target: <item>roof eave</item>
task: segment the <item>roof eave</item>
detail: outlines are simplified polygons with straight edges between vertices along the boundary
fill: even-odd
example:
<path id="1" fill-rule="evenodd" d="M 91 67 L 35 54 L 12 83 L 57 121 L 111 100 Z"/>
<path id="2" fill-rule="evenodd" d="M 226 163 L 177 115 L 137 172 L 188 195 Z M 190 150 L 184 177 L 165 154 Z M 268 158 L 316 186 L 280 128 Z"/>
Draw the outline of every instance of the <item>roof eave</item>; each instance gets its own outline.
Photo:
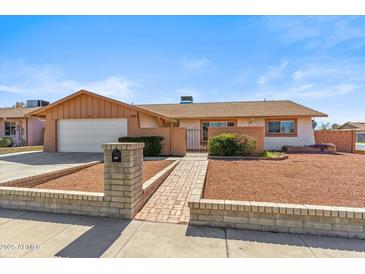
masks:
<path id="1" fill-rule="evenodd" d="M 309 117 L 328 117 L 328 115 L 323 113 L 321 114 L 301 115 L 293 115 L 295 114 L 287 115 L 255 115 L 235 116 L 223 116 L 225 115 L 219 116 L 182 116 L 174 117 L 174 119 L 223 119 L 221 118 L 227 119 L 246 118 L 257 118 L 276 117 L 302 117 L 300 118 Z"/>
<path id="2" fill-rule="evenodd" d="M 139 111 L 168 121 L 173 122 L 177 122 L 175 119 L 149 110 L 122 102 L 108 97 L 104 96 L 85 90 L 82 89 L 74 93 L 56 101 L 38 110 L 38 109 L 27 114 L 36 117 L 45 117 L 45 111 L 63 102 L 68 100 L 81 94 L 85 94 L 102 98 L 103 99 L 117 103 L 131 108 L 137 111 Z"/>

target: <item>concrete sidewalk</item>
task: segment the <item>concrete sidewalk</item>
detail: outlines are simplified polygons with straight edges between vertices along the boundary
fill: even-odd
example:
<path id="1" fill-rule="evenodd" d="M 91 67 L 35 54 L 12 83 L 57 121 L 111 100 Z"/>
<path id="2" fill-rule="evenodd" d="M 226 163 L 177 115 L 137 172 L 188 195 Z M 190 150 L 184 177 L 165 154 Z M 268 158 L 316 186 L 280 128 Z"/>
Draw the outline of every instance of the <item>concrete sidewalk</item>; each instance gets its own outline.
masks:
<path id="1" fill-rule="evenodd" d="M 148 222 L 144 221 L 132 221 L 71 215 L 51 214 L 0 209 L 0 257 L 7 257 L 365 257 L 365 240 L 351 240 L 331 238 L 238 230 L 187 226 L 189 225 Z"/>

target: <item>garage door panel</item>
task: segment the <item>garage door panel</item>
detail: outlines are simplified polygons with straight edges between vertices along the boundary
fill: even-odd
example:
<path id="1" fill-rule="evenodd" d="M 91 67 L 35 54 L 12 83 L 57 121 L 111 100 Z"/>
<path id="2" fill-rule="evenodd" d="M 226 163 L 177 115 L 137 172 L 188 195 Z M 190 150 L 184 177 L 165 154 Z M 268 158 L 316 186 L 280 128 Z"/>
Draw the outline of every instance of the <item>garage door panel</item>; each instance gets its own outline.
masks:
<path id="1" fill-rule="evenodd" d="M 58 127 L 59 152 L 102 152 L 102 147 L 100 146 L 104 143 L 116 142 L 118 137 L 127 136 L 127 119 L 79 119 L 59 120 Z"/>

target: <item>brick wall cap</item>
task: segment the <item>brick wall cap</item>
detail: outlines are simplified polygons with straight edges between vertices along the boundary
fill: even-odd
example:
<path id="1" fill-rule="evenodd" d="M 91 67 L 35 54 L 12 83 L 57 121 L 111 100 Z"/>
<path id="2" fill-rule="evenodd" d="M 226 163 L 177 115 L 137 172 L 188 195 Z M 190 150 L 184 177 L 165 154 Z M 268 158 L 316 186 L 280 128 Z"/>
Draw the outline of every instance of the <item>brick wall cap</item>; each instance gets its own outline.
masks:
<path id="1" fill-rule="evenodd" d="M 134 142 L 122 143 L 116 142 L 118 143 L 110 143 L 102 144 L 103 149 L 106 150 L 111 150 L 115 149 L 128 150 L 140 149 L 144 148 L 145 144 L 144 143 Z"/>

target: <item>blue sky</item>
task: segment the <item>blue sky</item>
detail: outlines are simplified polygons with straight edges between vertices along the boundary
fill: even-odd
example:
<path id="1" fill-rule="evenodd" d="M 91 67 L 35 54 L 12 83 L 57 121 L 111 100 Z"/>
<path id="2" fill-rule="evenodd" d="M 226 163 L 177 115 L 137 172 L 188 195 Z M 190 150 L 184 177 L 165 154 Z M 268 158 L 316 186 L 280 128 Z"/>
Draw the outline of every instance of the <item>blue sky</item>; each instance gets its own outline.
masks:
<path id="1" fill-rule="evenodd" d="M 298 16 L 90 16 L 0 16 L 0 106 L 11 106 L 17 101 L 24 101 L 28 99 L 44 99 L 52 102 L 82 88 L 130 103 L 164 103 L 179 102 L 180 95 L 193 95 L 196 102 L 276 99 L 289 99 L 327 113 L 331 122 L 365 121 L 365 17 Z"/>

